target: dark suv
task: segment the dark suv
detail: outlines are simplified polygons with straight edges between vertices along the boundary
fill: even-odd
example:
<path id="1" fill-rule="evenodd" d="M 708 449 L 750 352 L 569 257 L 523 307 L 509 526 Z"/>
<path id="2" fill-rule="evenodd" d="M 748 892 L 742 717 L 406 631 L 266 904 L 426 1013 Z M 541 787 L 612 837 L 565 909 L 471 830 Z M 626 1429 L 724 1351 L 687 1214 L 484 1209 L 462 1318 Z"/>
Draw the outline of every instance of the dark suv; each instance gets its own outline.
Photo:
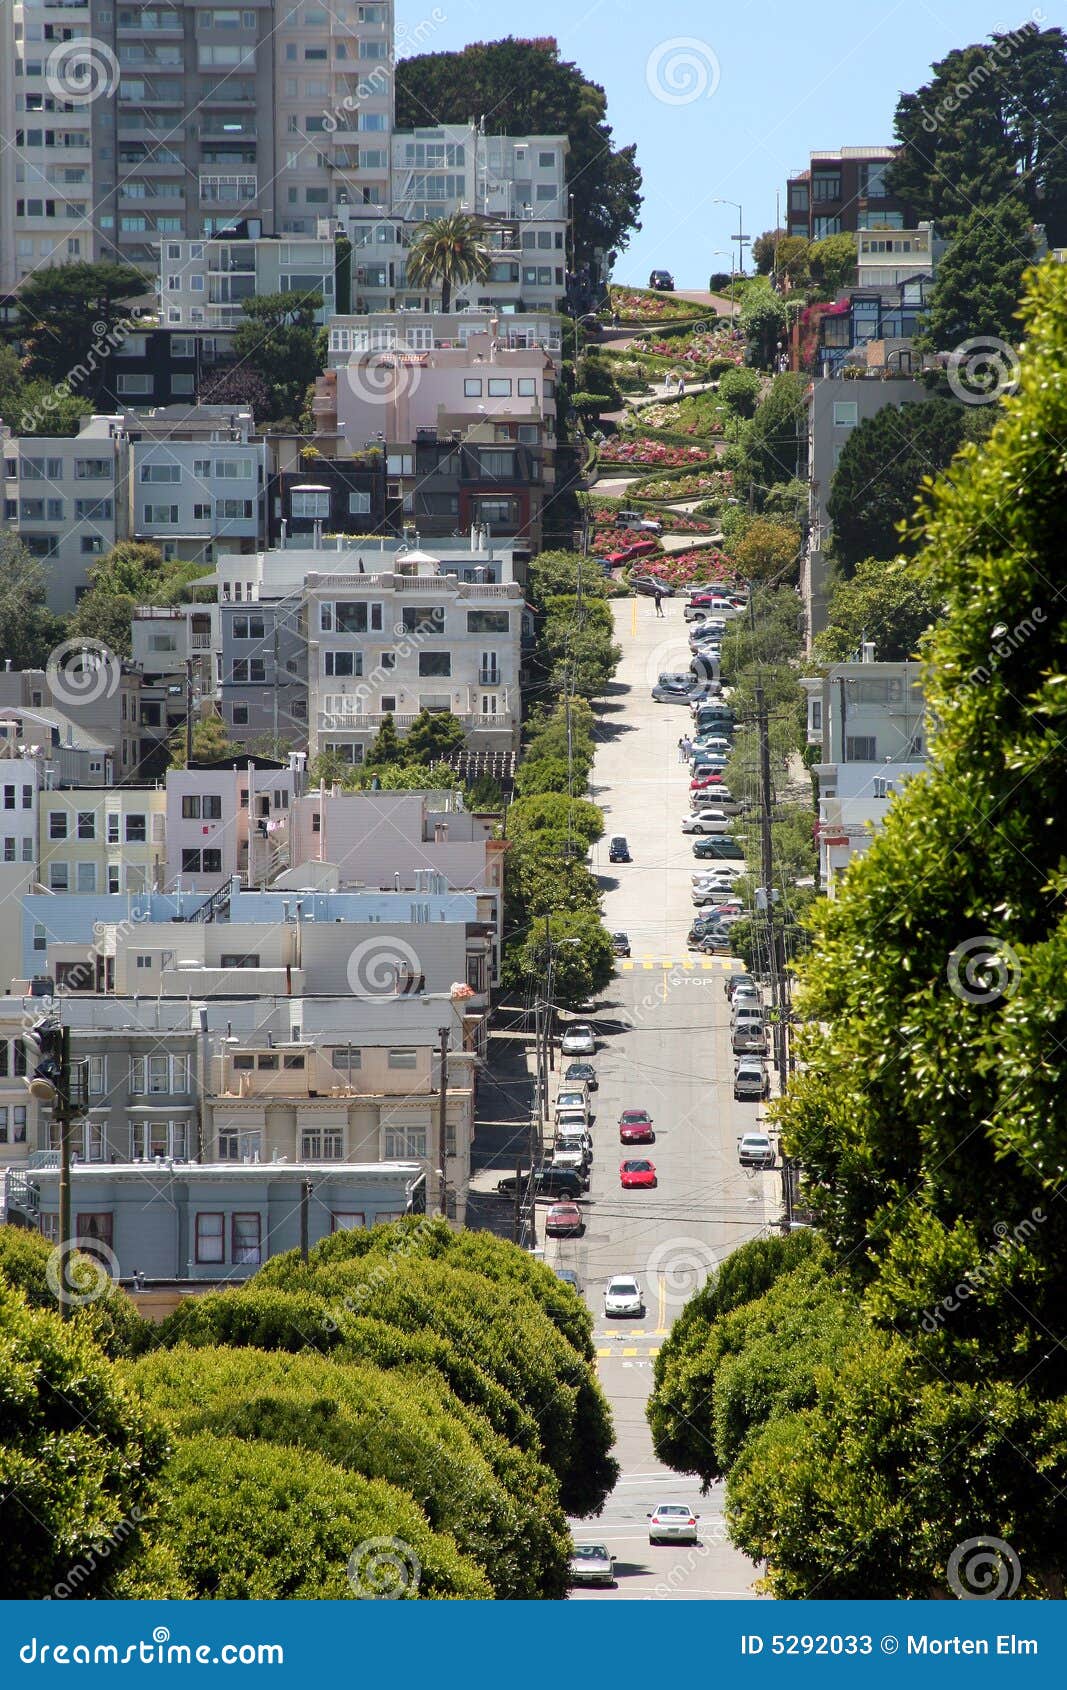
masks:
<path id="1" fill-rule="evenodd" d="M 649 282 L 650 290 L 673 292 L 675 285 L 673 276 L 669 271 L 658 269 L 651 272 Z"/>
<path id="2" fill-rule="evenodd" d="M 613 836 L 609 844 L 609 863 L 630 863 L 631 857 L 627 841 L 624 836 Z"/>
<path id="3" fill-rule="evenodd" d="M 534 1196 L 579 1199 L 583 1194 L 585 1187 L 579 1174 L 573 1170 L 548 1166 L 544 1166 L 534 1170 L 532 1177 Z M 498 1182 L 496 1189 L 499 1194 L 514 1197 L 516 1193 L 516 1176 L 512 1175 Z M 520 1184 L 524 1193 L 531 1177 L 523 1173 Z"/>

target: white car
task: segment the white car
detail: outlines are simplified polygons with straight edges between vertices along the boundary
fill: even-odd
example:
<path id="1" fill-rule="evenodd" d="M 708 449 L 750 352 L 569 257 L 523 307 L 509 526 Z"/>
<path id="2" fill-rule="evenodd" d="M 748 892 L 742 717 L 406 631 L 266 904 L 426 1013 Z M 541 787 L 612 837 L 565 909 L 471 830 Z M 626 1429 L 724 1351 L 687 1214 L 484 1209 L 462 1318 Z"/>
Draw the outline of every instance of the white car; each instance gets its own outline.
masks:
<path id="1" fill-rule="evenodd" d="M 648 1515 L 650 1545 L 667 1542 L 697 1543 L 699 1515 L 686 1506 L 675 1504 L 661 1504 L 656 1510 Z"/>
<path id="2" fill-rule="evenodd" d="M 711 736 L 705 737 L 701 736 L 693 743 L 702 749 L 711 752 L 715 752 L 728 757 L 733 749 L 731 741 L 725 737 L 717 736 Z"/>
<path id="3" fill-rule="evenodd" d="M 575 1023 L 569 1026 L 562 1036 L 561 1050 L 564 1055 L 591 1055 L 595 1053 L 596 1045 L 592 1028 L 589 1024 Z"/>
<path id="4" fill-rule="evenodd" d="M 588 1108 L 587 1098 L 583 1089 L 566 1089 L 560 1091 L 557 1096 L 555 1108 L 557 1115 L 564 1110 L 576 1109 L 585 1112 Z"/>
<path id="5" fill-rule="evenodd" d="M 730 820 L 723 810 L 708 808 L 694 812 L 682 820 L 682 832 L 690 834 L 727 834 L 730 829 Z"/>
<path id="6" fill-rule="evenodd" d="M 659 535 L 662 531 L 662 524 L 659 520 L 650 518 L 635 510 L 619 510 L 616 514 L 616 526 L 632 532 L 638 532 Z"/>
<path id="7" fill-rule="evenodd" d="M 770 1093 L 769 1075 L 765 1066 L 760 1060 L 749 1058 L 740 1058 L 735 1067 L 733 1087 L 735 1100 L 750 1100 L 761 1101 L 767 1099 Z"/>
<path id="8" fill-rule="evenodd" d="M 775 1155 L 774 1148 L 768 1136 L 760 1133 L 750 1133 L 742 1136 L 738 1141 L 738 1150 L 739 1162 L 742 1167 L 753 1167 L 761 1169 L 773 1169 L 775 1164 Z"/>
<path id="9" fill-rule="evenodd" d="M 588 1114 L 583 1110 L 570 1109 L 558 1112 L 555 1118 L 555 1132 L 559 1135 L 570 1133 L 584 1133 L 588 1131 Z"/>
<path id="10" fill-rule="evenodd" d="M 604 1316 L 643 1316 L 645 1309 L 643 1294 L 636 1278 L 631 1275 L 613 1276 L 607 1283 L 604 1295 Z"/>
<path id="11" fill-rule="evenodd" d="M 615 1583 L 614 1567 L 615 1557 L 611 1555 L 606 1546 L 599 1543 L 577 1543 L 569 1563 L 569 1576 L 571 1585 L 592 1585 L 613 1587 Z"/>

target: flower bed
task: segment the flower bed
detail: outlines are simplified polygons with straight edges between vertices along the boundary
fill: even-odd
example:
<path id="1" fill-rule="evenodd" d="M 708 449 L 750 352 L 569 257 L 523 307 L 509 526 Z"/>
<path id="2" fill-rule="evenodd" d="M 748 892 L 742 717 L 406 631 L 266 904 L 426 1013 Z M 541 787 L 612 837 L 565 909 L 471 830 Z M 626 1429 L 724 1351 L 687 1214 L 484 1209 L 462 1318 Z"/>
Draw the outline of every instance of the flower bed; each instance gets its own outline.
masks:
<path id="1" fill-rule="evenodd" d="M 660 522 L 664 532 L 676 532 L 697 534 L 717 532 L 717 524 L 686 513 L 678 513 L 667 510 L 646 509 L 643 504 L 626 501 L 625 508 L 639 509 L 642 513 Z M 620 500 L 615 507 L 595 507 L 591 514 L 596 531 L 591 541 L 598 551 L 604 549 L 608 536 L 623 536 L 628 532 L 615 526 L 615 514 L 617 509 L 625 507 Z M 616 549 L 611 545 L 606 549 Z"/>
<path id="2" fill-rule="evenodd" d="M 611 310 L 618 313 L 622 321 L 633 322 L 682 321 L 707 315 L 705 308 L 689 301 L 679 299 L 673 295 L 649 290 L 639 290 L 613 286 L 610 290 Z"/>
<path id="3" fill-rule="evenodd" d="M 634 495 L 647 500 L 674 502 L 682 499 L 728 497 L 732 492 L 734 479 L 732 471 L 710 469 L 675 475 L 667 475 L 642 479 L 634 484 Z"/>
<path id="4" fill-rule="evenodd" d="M 717 585 L 734 582 L 736 571 L 732 560 L 716 547 L 711 546 L 684 553 L 676 553 L 656 561 L 656 573 L 674 587 L 685 587 L 704 583 Z"/>
<path id="5" fill-rule="evenodd" d="M 667 444 L 650 438 L 639 436 L 633 439 L 616 437 L 601 444 L 599 455 L 601 465 L 616 464 L 646 464 L 661 468 L 683 467 L 689 464 L 708 461 L 708 451 L 702 447 Z"/>
<path id="6" fill-rule="evenodd" d="M 676 363 L 701 365 L 725 358 L 739 367 L 742 363 L 745 343 L 744 336 L 740 331 L 731 327 L 705 331 L 698 331 L 686 336 L 661 340 L 647 339 L 641 348 L 646 353 L 669 358 Z"/>

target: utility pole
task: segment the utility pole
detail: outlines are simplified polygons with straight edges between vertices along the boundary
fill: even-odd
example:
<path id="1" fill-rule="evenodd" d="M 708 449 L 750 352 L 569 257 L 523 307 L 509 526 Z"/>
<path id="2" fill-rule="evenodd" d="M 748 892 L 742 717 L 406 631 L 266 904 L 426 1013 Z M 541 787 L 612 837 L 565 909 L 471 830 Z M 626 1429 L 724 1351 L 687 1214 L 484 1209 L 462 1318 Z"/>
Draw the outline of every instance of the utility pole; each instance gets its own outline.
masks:
<path id="1" fill-rule="evenodd" d="M 449 1027 L 438 1028 L 440 1067 L 437 1132 L 436 1138 L 437 1168 L 439 1186 L 438 1195 L 438 1212 L 442 1217 L 447 1216 L 446 1146 L 447 1110 L 447 1058 L 449 1039 Z"/>
<path id="2" fill-rule="evenodd" d="M 193 759 L 193 705 L 194 693 L 193 670 L 193 661 L 190 656 L 185 662 L 186 680 L 186 718 L 185 733 L 186 767 L 191 767 Z"/>
<path id="3" fill-rule="evenodd" d="M 536 1221 L 534 1171 L 540 1164 L 539 1146 L 542 1099 L 542 1017 L 543 1013 L 542 1002 L 539 997 L 535 1004 L 535 1037 L 536 1071 L 534 1106 L 531 1111 L 529 1133 L 529 1170 L 527 1188 L 529 1220 L 530 1249 L 536 1248 Z"/>
<path id="4" fill-rule="evenodd" d="M 309 1210 L 312 1187 L 310 1179 L 304 1179 L 301 1183 L 300 1208 L 300 1254 L 302 1263 L 307 1263 L 309 1258 Z"/>
<path id="5" fill-rule="evenodd" d="M 513 1224 L 513 1240 L 516 1245 L 521 1245 L 522 1186 L 523 1170 L 520 1160 L 516 1168 L 515 1201 Z"/>
<path id="6" fill-rule="evenodd" d="M 772 798 L 768 717 L 763 687 L 757 683 L 755 691 L 759 745 L 761 858 L 761 875 L 766 905 L 767 936 L 774 1024 L 775 1064 L 778 1069 L 780 1084 L 784 1079 L 784 1031 L 780 963 L 774 917 L 773 855 L 772 848 L 771 817 Z"/>

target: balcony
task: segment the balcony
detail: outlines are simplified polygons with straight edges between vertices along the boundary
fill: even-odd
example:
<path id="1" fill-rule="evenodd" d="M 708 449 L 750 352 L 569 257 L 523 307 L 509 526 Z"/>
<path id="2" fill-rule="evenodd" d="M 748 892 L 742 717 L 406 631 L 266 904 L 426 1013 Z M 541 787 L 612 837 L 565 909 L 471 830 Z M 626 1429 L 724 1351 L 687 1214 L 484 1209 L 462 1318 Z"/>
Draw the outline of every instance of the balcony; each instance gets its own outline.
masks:
<path id="1" fill-rule="evenodd" d="M 323 733 L 377 731 L 386 719 L 383 713 L 345 714 L 317 712 L 318 732 Z M 451 712 L 467 732 L 487 731 L 511 731 L 515 724 L 511 711 L 493 713 L 463 712 Z M 393 722 L 398 730 L 410 729 L 418 718 L 416 713 L 391 713 Z M 450 714 L 443 711 L 439 714 Z"/>
<path id="2" fill-rule="evenodd" d="M 479 672 L 479 684 L 483 686 L 497 686 L 501 685 L 502 673 L 498 668 L 482 668 Z"/>

